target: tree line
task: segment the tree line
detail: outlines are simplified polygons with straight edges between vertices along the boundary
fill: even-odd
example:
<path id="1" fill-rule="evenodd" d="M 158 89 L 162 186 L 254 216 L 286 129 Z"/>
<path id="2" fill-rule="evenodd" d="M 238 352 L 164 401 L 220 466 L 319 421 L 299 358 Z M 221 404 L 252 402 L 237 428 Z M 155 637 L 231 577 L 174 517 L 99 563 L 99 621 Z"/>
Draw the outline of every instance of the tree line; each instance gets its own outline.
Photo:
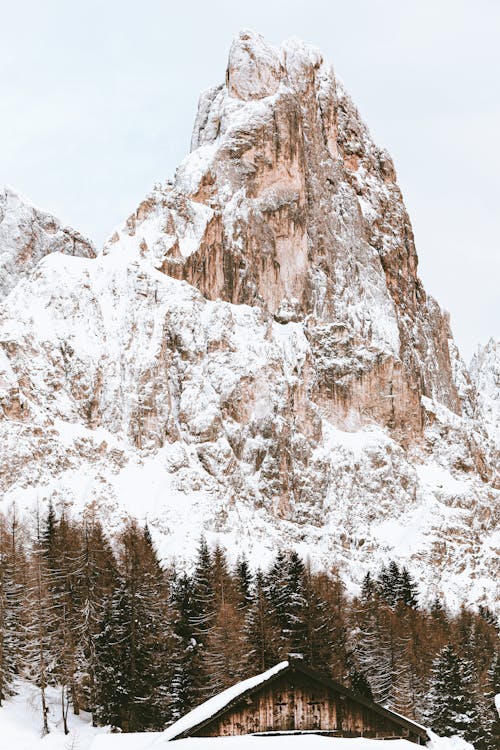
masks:
<path id="1" fill-rule="evenodd" d="M 95 724 L 111 725 L 127 732 L 161 729 L 187 711 L 237 681 L 267 669 L 293 653 L 301 653 L 307 663 L 357 692 L 434 729 L 439 734 L 458 734 L 475 744 L 476 750 L 493 750 L 499 746 L 500 728 L 493 697 L 500 692 L 499 624 L 488 606 L 449 612 L 439 596 L 424 606 L 425 592 L 420 592 L 410 572 L 393 561 L 365 577 L 359 596 L 349 596 L 336 569 L 316 571 L 293 550 L 279 549 L 267 568 L 254 570 L 243 555 L 230 565 L 222 548 L 200 539 L 189 571 L 161 564 L 148 527 L 129 518 L 112 537 L 105 532 L 94 506 L 88 507 L 81 518 L 72 518 L 66 510 L 57 513 L 51 504 L 47 513 L 21 519 L 14 506 L 0 516 L 0 704 L 15 692 L 18 678 L 29 680 L 39 688 L 44 733 L 49 731 L 46 687 L 55 685 L 60 692 L 61 715 L 66 733 L 69 729 L 71 712 L 90 711 Z"/>

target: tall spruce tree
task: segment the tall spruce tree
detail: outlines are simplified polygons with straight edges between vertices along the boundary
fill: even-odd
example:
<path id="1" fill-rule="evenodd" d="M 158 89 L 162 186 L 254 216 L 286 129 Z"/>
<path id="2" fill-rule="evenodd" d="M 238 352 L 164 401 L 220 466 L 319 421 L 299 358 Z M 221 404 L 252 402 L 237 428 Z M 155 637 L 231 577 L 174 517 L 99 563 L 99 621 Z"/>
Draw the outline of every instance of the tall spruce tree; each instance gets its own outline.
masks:
<path id="1" fill-rule="evenodd" d="M 85 515 L 82 526 L 80 553 L 75 565 L 79 588 L 78 607 L 78 622 L 77 677 L 78 691 L 84 706 L 93 716 L 95 724 L 97 720 L 96 711 L 97 705 L 95 687 L 97 662 L 96 651 L 96 640 L 100 632 L 102 622 L 116 583 L 116 563 L 111 546 L 103 531 L 102 526 L 94 511 L 90 509 Z"/>
<path id="2" fill-rule="evenodd" d="M 124 731 L 129 732 L 162 728 L 168 715 L 166 688 L 170 678 L 166 627 L 166 603 L 161 570 L 152 545 L 145 530 L 141 530 L 135 522 L 129 522 L 121 535 L 120 563 L 117 586 L 105 613 L 101 635 L 96 638 L 96 694 L 100 707 L 98 712 L 100 720 L 120 727 Z"/>
<path id="3" fill-rule="evenodd" d="M 202 674 L 201 655 L 198 643 L 196 639 L 193 623 L 196 614 L 194 606 L 193 585 L 191 577 L 184 573 L 175 577 L 172 583 L 170 598 L 173 638 L 172 655 L 172 673 L 171 696 L 169 708 L 169 720 L 174 721 L 190 710 L 197 704 L 202 685 Z"/>
<path id="4" fill-rule="evenodd" d="M 247 610 L 244 627 L 245 659 L 248 670 L 253 673 L 266 670 L 279 661 L 279 628 L 268 593 L 267 579 L 262 571 L 258 570 L 255 575 L 253 587 L 252 602 Z"/>
<path id="5" fill-rule="evenodd" d="M 500 694 L 500 653 L 497 649 L 493 655 L 491 662 L 487 671 L 482 707 L 482 720 L 485 732 L 485 741 L 484 746 L 485 750 L 497 750 L 500 746 L 500 715 L 494 698 Z M 484 750 L 480 747 L 479 750 Z"/>
<path id="6" fill-rule="evenodd" d="M 425 713 L 425 718 L 431 729 L 439 735 L 458 735 L 466 739 L 475 734 L 477 713 L 474 698 L 470 693 L 470 686 L 468 682 L 468 676 L 464 674 L 462 664 L 452 645 L 448 643 L 439 653 L 433 663 L 430 687 L 427 697 L 427 707 Z"/>

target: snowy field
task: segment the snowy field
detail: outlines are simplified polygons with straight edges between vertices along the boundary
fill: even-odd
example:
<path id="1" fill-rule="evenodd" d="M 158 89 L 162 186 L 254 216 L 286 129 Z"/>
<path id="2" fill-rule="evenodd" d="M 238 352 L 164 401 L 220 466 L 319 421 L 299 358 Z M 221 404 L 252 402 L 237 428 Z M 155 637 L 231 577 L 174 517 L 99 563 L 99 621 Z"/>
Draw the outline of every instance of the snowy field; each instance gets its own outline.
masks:
<path id="1" fill-rule="evenodd" d="M 271 737 L 259 737 L 251 736 L 220 738 L 192 738 L 175 741 L 169 746 L 168 733 L 111 734 L 108 728 L 92 727 L 90 715 L 84 712 L 78 717 L 70 713 L 69 718 L 70 733 L 66 736 L 63 731 L 58 691 L 48 688 L 50 734 L 45 737 L 41 736 L 42 721 L 37 688 L 23 682 L 17 686 L 19 693 L 0 707 L 0 750 L 163 750 L 233 750 L 320 750 L 383 750 L 384 744 L 379 740 L 330 738 L 314 735 L 306 735 Z M 472 746 L 459 738 L 443 739 L 435 737 L 429 746 L 430 750 L 472 750 Z M 388 750 L 415 750 L 416 745 L 405 740 L 392 740 Z"/>
<path id="2" fill-rule="evenodd" d="M 47 692 L 49 707 L 48 717 L 50 733 L 42 738 L 41 734 L 42 722 L 39 693 L 38 689 L 29 683 L 21 683 L 15 686 L 19 693 L 6 701 L 0 709 L 0 750 L 34 750 L 38 748 L 42 750 L 88 750 L 97 734 L 107 732 L 105 728 L 96 728 L 92 726 L 90 714 L 82 711 L 78 718 L 70 712 L 68 719 L 70 730 L 69 736 L 64 734 L 61 717 L 60 698 L 59 691 L 49 688 Z"/>

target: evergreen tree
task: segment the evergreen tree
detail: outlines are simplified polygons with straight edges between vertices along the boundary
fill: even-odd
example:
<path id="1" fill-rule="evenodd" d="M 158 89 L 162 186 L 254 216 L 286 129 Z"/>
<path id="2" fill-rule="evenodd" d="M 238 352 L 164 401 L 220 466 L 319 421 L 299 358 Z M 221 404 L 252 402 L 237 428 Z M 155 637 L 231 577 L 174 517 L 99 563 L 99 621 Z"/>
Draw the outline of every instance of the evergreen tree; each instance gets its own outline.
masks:
<path id="1" fill-rule="evenodd" d="M 402 587 L 401 574 L 398 566 L 395 561 L 391 561 L 388 567 L 383 565 L 379 574 L 377 583 L 378 587 L 378 592 L 380 596 L 386 603 L 389 607 L 394 607 L 400 596 Z"/>
<path id="2" fill-rule="evenodd" d="M 481 720 L 484 731 L 484 740 L 483 747 L 477 748 L 477 750 L 497 750 L 500 746 L 500 717 L 495 702 L 495 696 L 500 695 L 500 654 L 497 650 L 494 654 L 486 674 L 486 681 L 482 703 Z"/>
<path id="3" fill-rule="evenodd" d="M 237 608 L 245 612 L 251 606 L 252 600 L 252 588 L 253 578 L 247 558 L 243 555 L 241 555 L 236 562 L 235 575 L 236 601 Z"/>
<path id="4" fill-rule="evenodd" d="M 166 686 L 169 680 L 168 638 L 165 632 L 166 613 L 162 573 L 153 547 L 145 530 L 141 531 L 135 522 L 129 522 L 121 536 L 121 550 L 118 583 L 105 614 L 101 635 L 96 638 L 97 678 L 96 692 L 100 706 L 99 719 L 113 724 L 128 732 L 162 728 L 167 716 Z"/>
<path id="5" fill-rule="evenodd" d="M 403 566 L 399 578 L 399 584 L 396 593 L 396 599 L 408 607 L 415 609 L 418 609 L 418 588 L 416 583 L 410 574 L 407 568 Z"/>
<path id="6" fill-rule="evenodd" d="M 361 597 L 362 601 L 367 602 L 373 600 L 377 592 L 377 584 L 373 579 L 370 572 L 368 571 L 363 579 L 361 591 Z"/>
<path id="7" fill-rule="evenodd" d="M 305 645 L 305 635 L 304 612 L 306 604 L 304 589 L 304 565 L 298 554 L 294 551 L 287 553 L 283 550 L 279 550 L 266 578 L 266 592 L 273 611 L 274 618 L 279 628 L 278 637 L 278 650 L 280 658 L 285 658 L 289 652 L 302 652 Z"/>
<path id="8" fill-rule="evenodd" d="M 193 624 L 196 614 L 193 592 L 194 588 L 191 578 L 185 573 L 174 579 L 172 586 L 170 598 L 173 636 L 172 661 L 172 678 L 169 720 L 175 721 L 196 705 L 203 685 L 201 655 Z"/>
<path id="9" fill-rule="evenodd" d="M 327 597 L 330 581 L 321 576 L 315 576 L 311 571 L 310 567 L 306 567 L 303 578 L 303 586 L 304 604 L 301 608 L 301 623 L 303 627 L 303 644 L 301 648 L 305 659 L 313 668 L 329 673 L 332 666 L 332 655 L 338 652 L 343 640 L 343 635 L 339 631 L 334 605 Z"/>
<path id="10" fill-rule="evenodd" d="M 78 607 L 78 647 L 76 656 L 77 666 L 76 678 L 78 690 L 86 710 L 92 712 L 95 722 L 97 717 L 95 716 L 97 704 L 95 690 L 96 668 L 96 641 L 105 617 L 105 612 L 115 587 L 116 577 L 116 562 L 110 545 L 104 534 L 101 523 L 96 517 L 94 509 L 88 508 L 83 522 L 80 553 L 75 565 L 79 588 Z"/>
<path id="11" fill-rule="evenodd" d="M 349 670 L 349 685 L 353 692 L 369 699 L 370 700 L 374 700 L 371 688 L 365 673 L 352 664 Z"/>
<path id="12" fill-rule="evenodd" d="M 427 709 L 425 713 L 426 721 L 434 732 L 443 736 L 456 734 L 466 739 L 475 733 L 477 714 L 473 698 L 470 694 L 470 686 L 468 682 L 468 675 L 463 676 L 462 665 L 451 644 L 447 644 L 440 652 L 433 663 L 430 687 L 427 697 Z"/>
<path id="13" fill-rule="evenodd" d="M 202 649 L 208 633 L 213 623 L 215 612 L 215 595 L 212 557 L 205 538 L 201 537 L 198 548 L 194 571 L 192 576 L 193 598 L 192 621 L 193 631 L 201 649 Z M 219 590 L 219 602 L 221 593 Z"/>
<path id="14" fill-rule="evenodd" d="M 255 576 L 253 588 L 252 604 L 247 610 L 244 628 L 244 635 L 246 646 L 246 661 L 249 671 L 253 672 L 264 671 L 274 665 L 279 659 L 279 627 L 272 610 L 271 602 L 268 596 L 268 588 L 266 579 L 262 571 L 258 570 Z"/>
<path id="15" fill-rule="evenodd" d="M 215 620 L 207 639 L 207 647 L 204 655 L 205 669 L 210 675 L 209 686 L 207 692 L 208 696 L 215 695 L 241 679 L 245 676 L 242 654 L 243 650 L 242 633 L 242 621 L 241 614 L 230 601 L 223 601 L 219 607 Z"/>

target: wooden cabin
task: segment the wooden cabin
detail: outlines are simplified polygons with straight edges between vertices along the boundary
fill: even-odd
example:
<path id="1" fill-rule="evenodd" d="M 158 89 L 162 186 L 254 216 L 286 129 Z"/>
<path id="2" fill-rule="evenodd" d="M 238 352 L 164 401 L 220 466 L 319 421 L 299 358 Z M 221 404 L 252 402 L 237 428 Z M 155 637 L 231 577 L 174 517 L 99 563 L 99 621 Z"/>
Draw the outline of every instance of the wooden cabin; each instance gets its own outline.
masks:
<path id="1" fill-rule="evenodd" d="M 381 706 L 355 693 L 321 673 L 310 668 L 300 659 L 290 659 L 261 674 L 237 684 L 199 706 L 168 728 L 165 733 L 169 740 L 191 737 L 212 737 L 249 734 L 258 735 L 272 735 L 313 733 L 337 737 L 364 737 L 384 739 L 403 738 L 419 744 L 426 744 L 428 736 L 424 727 Z"/>

